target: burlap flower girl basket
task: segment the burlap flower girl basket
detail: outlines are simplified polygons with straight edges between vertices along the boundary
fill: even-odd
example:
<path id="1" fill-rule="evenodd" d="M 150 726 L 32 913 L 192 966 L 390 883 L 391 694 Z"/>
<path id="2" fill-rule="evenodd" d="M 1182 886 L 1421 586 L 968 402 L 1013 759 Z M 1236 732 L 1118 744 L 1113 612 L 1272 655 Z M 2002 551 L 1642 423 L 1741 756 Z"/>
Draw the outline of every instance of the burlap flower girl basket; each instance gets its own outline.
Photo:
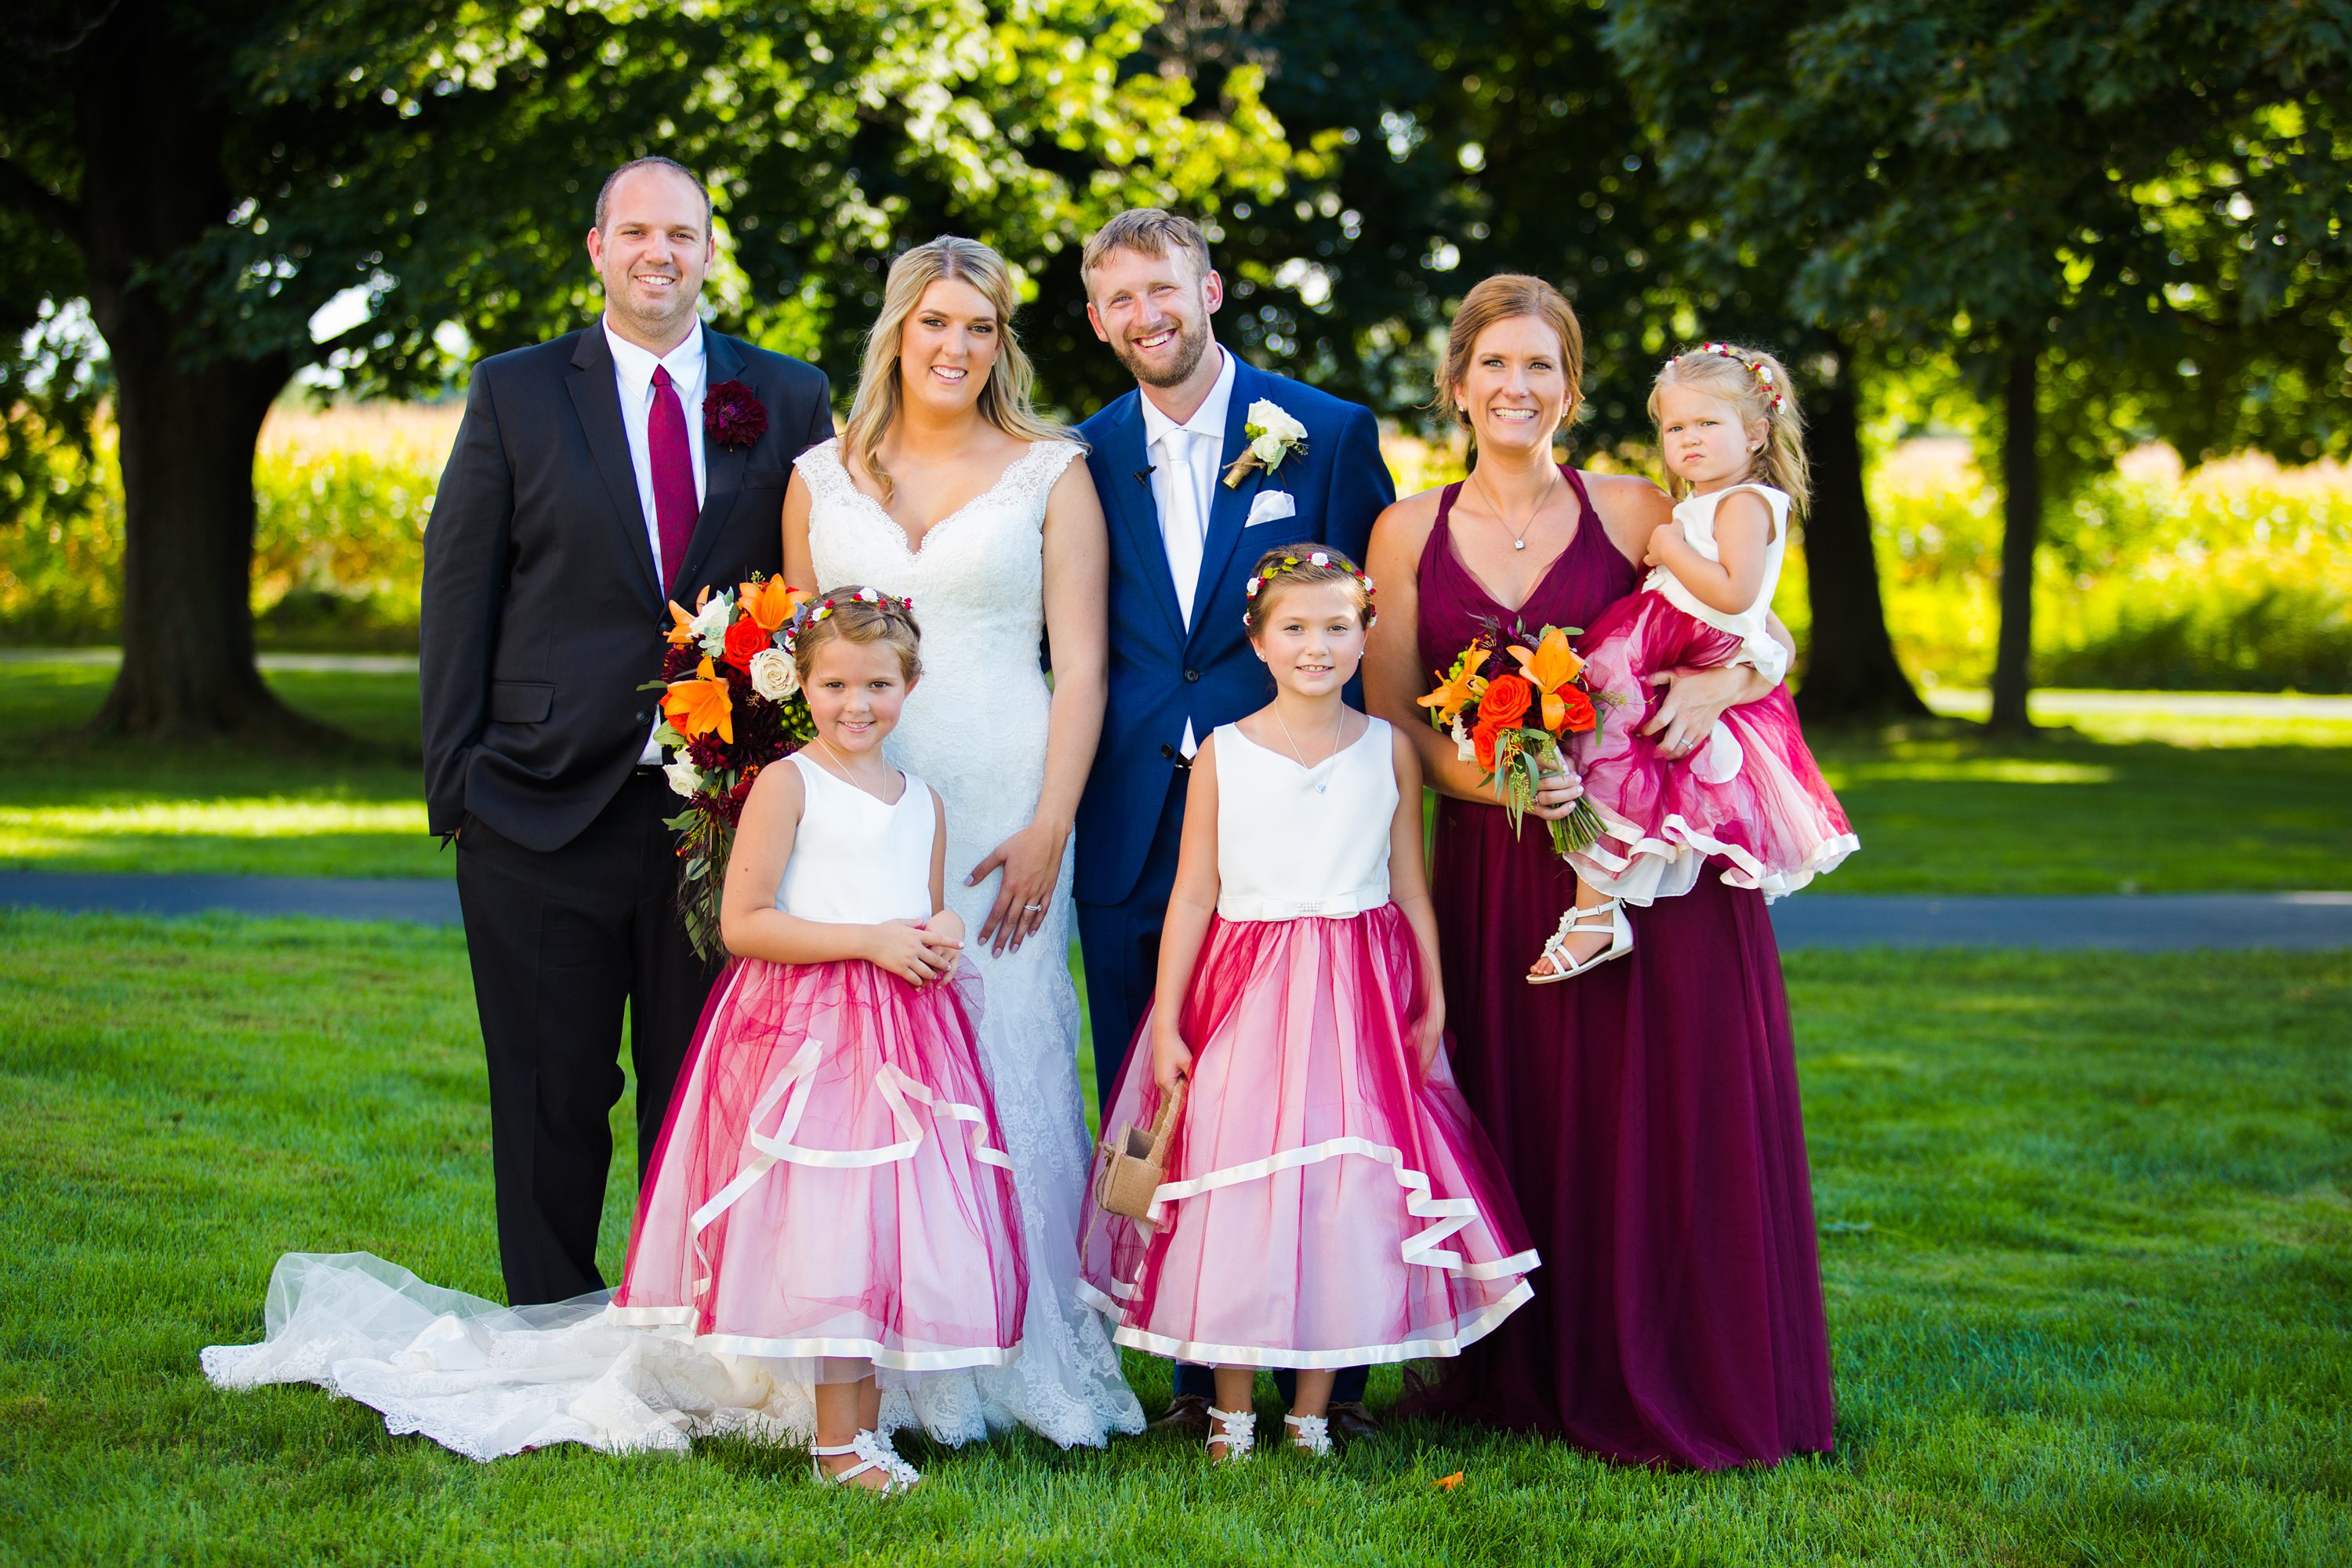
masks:
<path id="1" fill-rule="evenodd" d="M 1181 1079 L 1175 1091 L 1163 1096 L 1150 1131 L 1129 1124 L 1104 1142 L 1095 1196 L 1103 1210 L 1148 1225 L 1154 1193 L 1162 1181 L 1167 1152 L 1185 1099 L 1186 1082 Z"/>

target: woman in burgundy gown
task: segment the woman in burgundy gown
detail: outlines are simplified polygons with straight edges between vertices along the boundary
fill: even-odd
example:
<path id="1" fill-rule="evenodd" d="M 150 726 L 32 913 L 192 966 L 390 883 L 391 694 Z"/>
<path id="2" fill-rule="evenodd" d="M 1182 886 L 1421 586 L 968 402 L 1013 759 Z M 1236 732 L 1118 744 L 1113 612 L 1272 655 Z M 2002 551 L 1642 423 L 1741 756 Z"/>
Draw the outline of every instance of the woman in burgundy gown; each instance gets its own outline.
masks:
<path id="1" fill-rule="evenodd" d="M 1537 824 L 1521 835 L 1413 700 L 1484 628 L 1588 627 L 1608 603 L 1636 589 L 1643 542 L 1670 508 L 1647 482 L 1553 467 L 1550 437 L 1577 402 L 1581 345 L 1568 303 L 1539 279 L 1505 276 L 1474 288 L 1457 317 L 1442 385 L 1478 442 L 1470 480 L 1400 501 L 1380 520 L 1370 549 L 1382 611 L 1366 670 L 1369 706 L 1423 740 L 1423 767 L 1441 794 L 1433 868 L 1455 1074 L 1497 1148 L 1545 1266 L 1535 1300 L 1456 1364 L 1429 1403 L 1489 1424 L 1556 1435 L 1619 1462 L 1721 1468 L 1830 1449 L 1834 1410 L 1790 1018 L 1763 897 L 1706 874 L 1688 894 L 1629 911 L 1638 936 L 1632 954 L 1566 983 L 1534 987 L 1523 976 L 1573 893 L 1573 878 Z M 1743 668 L 1681 676 L 1654 710 L 1667 750 L 1688 750 L 1725 706 L 1761 694 L 1761 678 Z M 1546 790 L 1557 816 L 1576 788 L 1564 779 Z"/>

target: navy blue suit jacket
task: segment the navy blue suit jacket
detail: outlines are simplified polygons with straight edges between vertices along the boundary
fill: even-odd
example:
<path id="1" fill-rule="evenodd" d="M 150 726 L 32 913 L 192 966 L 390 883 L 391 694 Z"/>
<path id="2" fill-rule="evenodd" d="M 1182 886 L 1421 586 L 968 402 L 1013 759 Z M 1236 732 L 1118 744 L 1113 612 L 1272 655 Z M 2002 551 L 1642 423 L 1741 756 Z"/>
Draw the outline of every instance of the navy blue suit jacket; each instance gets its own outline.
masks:
<path id="1" fill-rule="evenodd" d="M 1090 903 L 1117 904 L 1131 896 L 1150 847 L 1188 720 L 1199 740 L 1270 701 L 1273 684 L 1244 634 L 1244 585 L 1260 554 L 1276 545 L 1308 542 L 1330 544 L 1361 563 L 1373 521 L 1395 497 L 1372 413 L 1300 383 L 1255 369 L 1237 360 L 1191 628 L 1180 610 L 1153 495 L 1139 391 L 1123 395 L 1080 426 L 1094 482 L 1106 511 L 1110 547 L 1108 699 L 1104 730 L 1077 817 L 1075 897 Z M 1306 448 L 1271 474 L 1261 468 L 1230 489 L 1221 476 L 1244 449 L 1247 409 L 1260 399 L 1271 400 L 1307 427 Z M 1267 488 L 1290 491 L 1296 514 L 1244 529 L 1254 497 Z"/>

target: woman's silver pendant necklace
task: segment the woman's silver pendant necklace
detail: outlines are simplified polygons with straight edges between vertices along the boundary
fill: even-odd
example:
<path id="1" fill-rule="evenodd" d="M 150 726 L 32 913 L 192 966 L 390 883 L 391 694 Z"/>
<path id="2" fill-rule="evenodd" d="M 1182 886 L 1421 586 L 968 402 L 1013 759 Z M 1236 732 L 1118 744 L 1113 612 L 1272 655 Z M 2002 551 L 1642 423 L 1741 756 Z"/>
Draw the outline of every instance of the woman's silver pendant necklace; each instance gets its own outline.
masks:
<path id="1" fill-rule="evenodd" d="M 1317 768 L 1331 762 L 1339 752 L 1340 737 L 1344 732 L 1346 709 L 1342 703 L 1334 731 L 1331 756 L 1325 758 L 1325 764 L 1309 765 L 1290 731 L 1277 703 L 1275 707 L 1277 721 L 1297 761 L 1308 776 L 1308 781 L 1317 794 L 1321 795 L 1328 792 L 1328 779 L 1316 777 Z"/>
<path id="2" fill-rule="evenodd" d="M 1534 521 L 1549 500 L 1559 479 L 1558 469 L 1553 469 L 1551 479 L 1529 512 L 1524 523 L 1513 535 L 1514 552 L 1524 552 L 1527 547 L 1527 535 L 1531 531 Z M 1512 531 L 1507 516 L 1490 490 L 1482 483 L 1479 487 L 1484 497 L 1507 532 Z"/>

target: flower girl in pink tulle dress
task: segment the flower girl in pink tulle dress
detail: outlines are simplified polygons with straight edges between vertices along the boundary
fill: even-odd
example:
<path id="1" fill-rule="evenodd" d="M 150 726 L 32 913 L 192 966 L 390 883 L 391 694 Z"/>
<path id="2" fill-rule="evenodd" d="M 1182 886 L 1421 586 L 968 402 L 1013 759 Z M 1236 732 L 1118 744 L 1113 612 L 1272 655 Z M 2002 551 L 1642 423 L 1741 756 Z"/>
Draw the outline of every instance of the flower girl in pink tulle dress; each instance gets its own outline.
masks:
<path id="1" fill-rule="evenodd" d="M 964 931 L 943 901 L 945 808 L 929 785 L 887 763 L 881 748 L 919 675 L 918 631 L 909 605 L 869 589 L 845 586 L 802 612 L 792 652 L 817 731 L 812 744 L 760 774 L 747 799 L 727 871 L 721 931 L 735 961 L 717 985 L 650 1166 L 612 1312 L 618 1321 L 683 1332 L 714 1352 L 781 1361 L 815 1387 L 817 1478 L 888 1492 L 920 1479 L 879 1431 L 877 1373 L 898 1383 L 929 1373 L 1004 1363 L 1017 1353 L 1026 1287 L 1018 1207 L 976 1037 L 977 977 L 959 962 Z"/>
<path id="2" fill-rule="evenodd" d="M 1434 919 L 1423 868 L 1420 767 L 1406 740 L 1343 702 L 1371 620 L 1370 583 L 1339 552 L 1299 544 L 1262 558 L 1248 588 L 1248 633 L 1277 688 L 1273 704 L 1210 735 L 1193 760 L 1177 878 L 1161 937 L 1156 997 L 1127 1059 L 1104 1129 L 1150 1125 L 1162 1097 L 1188 1081 L 1181 1116 L 1144 1223 L 1090 1204 L 1082 1240 L 1080 1292 L 1113 1320 L 1119 1343 L 1216 1368 L 1209 1453 L 1223 1462 L 1244 1458 L 1255 1442 L 1252 1392 L 1257 1368 L 1297 1369 L 1290 1442 L 1313 1455 L 1330 1452 L 1326 1409 L 1337 1369 L 1460 1352 L 1532 1296 L 1526 1276 L 1538 1263 L 1492 1152 L 1454 1083 L 1444 1052 Z"/>
<path id="3" fill-rule="evenodd" d="M 1528 976 L 1536 984 L 1566 980 L 1632 951 L 1633 931 L 1622 907 L 1687 892 L 1710 859 L 1723 863 L 1722 880 L 1779 898 L 1836 867 L 1859 843 L 1804 742 L 1784 684 L 1761 700 L 1728 709 L 1689 756 L 1667 757 L 1641 730 L 1661 694 L 1652 677 L 1680 668 L 1749 663 L 1777 681 L 1786 673 L 1787 651 L 1766 629 L 1792 516 L 1807 500 L 1807 473 L 1795 393 L 1785 368 L 1769 353 L 1711 342 L 1671 359 L 1657 375 L 1649 404 L 1676 504 L 1672 521 L 1652 532 L 1644 563 L 1654 567 L 1641 591 L 1612 605 L 1584 634 L 1585 682 L 1599 702 L 1603 722 L 1572 742 L 1568 752 L 1604 830 L 1597 844 L 1569 857 L 1579 877 L 1578 898 Z"/>

